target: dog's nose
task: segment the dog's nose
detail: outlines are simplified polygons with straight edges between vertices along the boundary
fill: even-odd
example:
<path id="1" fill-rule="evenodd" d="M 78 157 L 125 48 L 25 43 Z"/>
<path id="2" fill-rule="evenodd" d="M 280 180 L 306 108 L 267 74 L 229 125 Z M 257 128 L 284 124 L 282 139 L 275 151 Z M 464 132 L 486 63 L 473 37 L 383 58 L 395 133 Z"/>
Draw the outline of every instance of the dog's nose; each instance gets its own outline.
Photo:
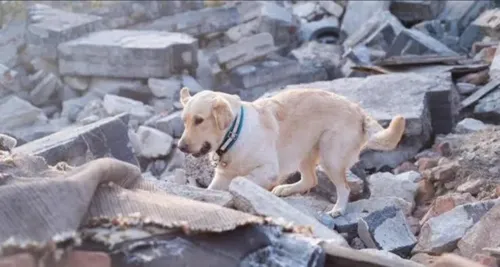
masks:
<path id="1" fill-rule="evenodd" d="M 180 142 L 178 145 L 178 149 L 183 152 L 186 153 L 190 152 L 189 151 L 189 148 L 187 144 L 186 143 Z"/>

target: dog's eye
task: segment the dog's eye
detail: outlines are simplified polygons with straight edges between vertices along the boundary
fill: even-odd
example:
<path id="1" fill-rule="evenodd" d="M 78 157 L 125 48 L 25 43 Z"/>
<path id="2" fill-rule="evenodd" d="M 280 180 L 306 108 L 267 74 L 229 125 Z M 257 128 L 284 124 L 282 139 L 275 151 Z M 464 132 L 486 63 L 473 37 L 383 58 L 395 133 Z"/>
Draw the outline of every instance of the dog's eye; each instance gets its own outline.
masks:
<path id="1" fill-rule="evenodd" d="M 203 118 L 197 117 L 196 117 L 194 121 L 194 124 L 197 125 L 201 124 L 204 120 Z"/>

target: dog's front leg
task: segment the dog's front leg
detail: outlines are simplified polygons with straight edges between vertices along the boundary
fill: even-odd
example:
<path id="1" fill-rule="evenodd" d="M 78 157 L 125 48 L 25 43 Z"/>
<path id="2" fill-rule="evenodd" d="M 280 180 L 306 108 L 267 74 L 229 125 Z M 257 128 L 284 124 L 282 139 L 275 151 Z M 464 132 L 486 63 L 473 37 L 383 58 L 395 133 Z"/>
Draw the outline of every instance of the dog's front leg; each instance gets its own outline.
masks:
<path id="1" fill-rule="evenodd" d="M 214 177 L 213 178 L 207 189 L 218 190 L 223 190 L 227 191 L 231 182 L 234 177 L 218 169 L 215 169 Z"/>
<path id="2" fill-rule="evenodd" d="M 260 166 L 254 169 L 245 177 L 255 183 L 267 190 L 271 190 L 275 186 L 278 181 L 279 169 L 277 164 L 271 163 L 260 165 Z"/>

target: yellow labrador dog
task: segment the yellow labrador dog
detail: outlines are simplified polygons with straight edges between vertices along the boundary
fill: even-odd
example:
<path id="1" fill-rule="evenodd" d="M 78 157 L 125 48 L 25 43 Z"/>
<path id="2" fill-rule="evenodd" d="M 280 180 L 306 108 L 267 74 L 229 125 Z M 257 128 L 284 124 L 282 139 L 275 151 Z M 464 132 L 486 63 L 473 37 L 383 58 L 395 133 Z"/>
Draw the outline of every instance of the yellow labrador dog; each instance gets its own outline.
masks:
<path id="1" fill-rule="evenodd" d="M 312 89 L 285 90 L 272 97 L 249 102 L 242 101 L 239 96 L 206 90 L 191 96 L 188 88 L 181 88 L 180 101 L 184 107 L 182 114 L 185 129 L 178 143 L 179 150 L 197 157 L 210 153 L 212 158 L 218 162 L 213 179 L 208 189 L 227 190 L 232 179 L 239 176 L 243 176 L 279 196 L 284 196 L 306 192 L 318 184 L 315 168 L 320 164 L 336 187 L 337 195 L 337 202 L 329 214 L 334 217 L 344 214 L 350 191 L 346 178 L 346 171 L 357 162 L 362 149 L 391 150 L 397 146 L 405 130 L 405 119 L 401 116 L 394 117 L 386 130 L 378 122 L 368 115 L 356 104 L 339 95 L 327 91 Z M 295 183 L 280 185 L 291 174 L 298 170 L 301 174 L 301 180 Z"/>

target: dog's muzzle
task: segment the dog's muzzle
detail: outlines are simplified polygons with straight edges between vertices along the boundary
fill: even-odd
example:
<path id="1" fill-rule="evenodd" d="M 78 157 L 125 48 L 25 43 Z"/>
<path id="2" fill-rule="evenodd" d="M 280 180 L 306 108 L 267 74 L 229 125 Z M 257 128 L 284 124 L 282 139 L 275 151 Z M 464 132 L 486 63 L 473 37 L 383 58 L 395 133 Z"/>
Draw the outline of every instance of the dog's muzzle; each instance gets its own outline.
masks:
<path id="1" fill-rule="evenodd" d="M 209 152 L 210 152 L 211 148 L 212 148 L 210 143 L 206 142 L 204 142 L 202 147 L 198 152 L 191 154 L 195 157 L 199 157 L 205 155 Z"/>

